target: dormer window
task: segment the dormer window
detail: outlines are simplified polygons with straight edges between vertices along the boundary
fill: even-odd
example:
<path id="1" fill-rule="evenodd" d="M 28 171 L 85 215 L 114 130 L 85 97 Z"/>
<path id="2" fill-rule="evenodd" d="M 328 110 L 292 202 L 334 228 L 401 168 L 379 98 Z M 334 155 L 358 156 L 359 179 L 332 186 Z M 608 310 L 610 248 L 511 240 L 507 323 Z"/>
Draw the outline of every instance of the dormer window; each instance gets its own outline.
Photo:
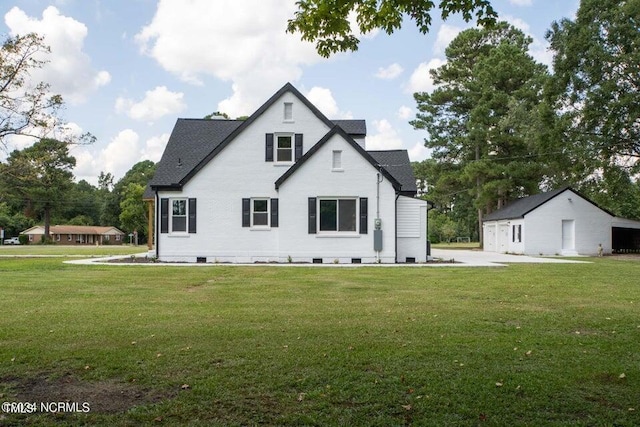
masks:
<path id="1" fill-rule="evenodd" d="M 288 102 L 284 102 L 284 121 L 287 122 L 292 122 L 293 120 L 293 103 Z"/>

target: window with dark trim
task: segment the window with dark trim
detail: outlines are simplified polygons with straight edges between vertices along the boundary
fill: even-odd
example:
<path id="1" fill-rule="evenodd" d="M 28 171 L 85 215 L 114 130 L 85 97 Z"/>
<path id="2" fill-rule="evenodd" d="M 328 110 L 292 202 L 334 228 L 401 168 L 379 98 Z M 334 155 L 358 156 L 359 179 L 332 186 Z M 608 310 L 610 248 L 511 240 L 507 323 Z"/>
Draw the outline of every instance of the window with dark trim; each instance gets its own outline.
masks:
<path id="1" fill-rule="evenodd" d="M 356 199 L 342 198 L 337 199 L 319 199 L 319 232 L 357 232 L 357 206 Z"/>
<path id="2" fill-rule="evenodd" d="M 186 224 L 187 226 L 187 199 L 172 199 L 171 224 L 171 232 L 187 232 Z"/>
<path id="3" fill-rule="evenodd" d="M 251 222 L 252 226 L 269 226 L 269 214 L 268 199 L 252 199 L 251 207 L 252 211 L 252 220 Z"/>
<path id="4" fill-rule="evenodd" d="M 250 227 L 261 228 L 278 227 L 278 198 L 242 198 L 242 227 Z"/>
<path id="5" fill-rule="evenodd" d="M 196 233 L 196 198 L 177 198 L 173 199 L 165 198 L 160 199 L 160 233 Z"/>
<path id="6" fill-rule="evenodd" d="M 293 162 L 293 136 L 289 134 L 290 135 L 279 134 L 281 135 L 276 135 L 276 154 L 275 158 L 276 162 Z"/>

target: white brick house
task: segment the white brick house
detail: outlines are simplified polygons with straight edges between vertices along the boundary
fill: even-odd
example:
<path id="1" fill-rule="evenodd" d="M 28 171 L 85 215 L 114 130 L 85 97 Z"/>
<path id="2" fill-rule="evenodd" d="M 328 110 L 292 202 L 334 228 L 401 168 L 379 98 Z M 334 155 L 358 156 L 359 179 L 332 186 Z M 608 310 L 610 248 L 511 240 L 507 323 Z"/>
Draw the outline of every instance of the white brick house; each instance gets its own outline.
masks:
<path id="1" fill-rule="evenodd" d="M 363 120 L 329 120 L 299 92 L 288 83 L 245 121 L 178 119 L 145 198 L 155 200 L 155 254 L 160 261 L 217 262 L 278 262 L 367 263 L 422 262 L 426 260 L 426 202 L 415 198 L 416 185 L 406 150 L 366 152 L 365 147 L 366 126 Z"/>

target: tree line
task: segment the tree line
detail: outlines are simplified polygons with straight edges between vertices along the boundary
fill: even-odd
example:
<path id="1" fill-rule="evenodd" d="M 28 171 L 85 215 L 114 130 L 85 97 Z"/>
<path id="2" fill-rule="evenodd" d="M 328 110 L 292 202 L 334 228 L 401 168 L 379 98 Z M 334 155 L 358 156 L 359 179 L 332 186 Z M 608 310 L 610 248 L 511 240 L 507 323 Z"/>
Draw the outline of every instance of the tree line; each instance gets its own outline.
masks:
<path id="1" fill-rule="evenodd" d="M 128 234 L 137 231 L 139 244 L 148 240 L 147 210 L 142 197 L 147 184 L 154 174 L 156 166 L 152 161 L 142 161 L 134 165 L 122 178 L 115 182 L 112 173 L 100 172 L 97 187 L 84 180 L 75 183 L 72 170 L 75 165 L 75 158 L 69 154 L 69 147 L 67 143 L 51 139 L 42 139 L 26 149 L 12 151 L 6 161 L 0 164 L 0 225 L 5 229 L 5 236 L 17 236 L 22 231 L 35 225 L 44 225 L 47 237 L 51 225 L 88 225 L 115 226 Z"/>

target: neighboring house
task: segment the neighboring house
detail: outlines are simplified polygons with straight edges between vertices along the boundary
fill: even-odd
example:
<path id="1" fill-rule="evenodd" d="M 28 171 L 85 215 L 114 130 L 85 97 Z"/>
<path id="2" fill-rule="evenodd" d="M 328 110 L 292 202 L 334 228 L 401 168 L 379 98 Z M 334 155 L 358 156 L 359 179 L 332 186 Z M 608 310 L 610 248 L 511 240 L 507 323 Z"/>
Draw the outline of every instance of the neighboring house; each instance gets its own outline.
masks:
<path id="1" fill-rule="evenodd" d="M 364 120 L 329 120 L 296 89 L 287 83 L 245 121 L 229 120 L 178 119 L 144 198 L 156 204 L 155 255 L 162 261 L 255 263 L 260 262 L 368 263 L 421 262 L 426 261 L 426 226 L 427 202 L 415 198 L 417 187 L 406 150 L 365 151 L 366 126 Z"/>
<path id="2" fill-rule="evenodd" d="M 50 236 L 52 241 L 61 245 L 118 245 L 123 243 L 125 239 L 125 233 L 115 227 L 109 226 L 87 226 L 65 225 L 55 225 L 50 227 Z M 44 235 L 44 226 L 34 226 L 20 233 L 28 236 L 30 243 L 39 243 Z"/>
<path id="3" fill-rule="evenodd" d="M 612 213 L 600 207 L 568 186 L 554 191 L 539 194 L 517 200 L 503 208 L 486 216 L 483 221 L 484 251 L 533 255 L 597 255 L 601 244 L 603 253 L 640 251 L 640 222 L 615 217 Z"/>

